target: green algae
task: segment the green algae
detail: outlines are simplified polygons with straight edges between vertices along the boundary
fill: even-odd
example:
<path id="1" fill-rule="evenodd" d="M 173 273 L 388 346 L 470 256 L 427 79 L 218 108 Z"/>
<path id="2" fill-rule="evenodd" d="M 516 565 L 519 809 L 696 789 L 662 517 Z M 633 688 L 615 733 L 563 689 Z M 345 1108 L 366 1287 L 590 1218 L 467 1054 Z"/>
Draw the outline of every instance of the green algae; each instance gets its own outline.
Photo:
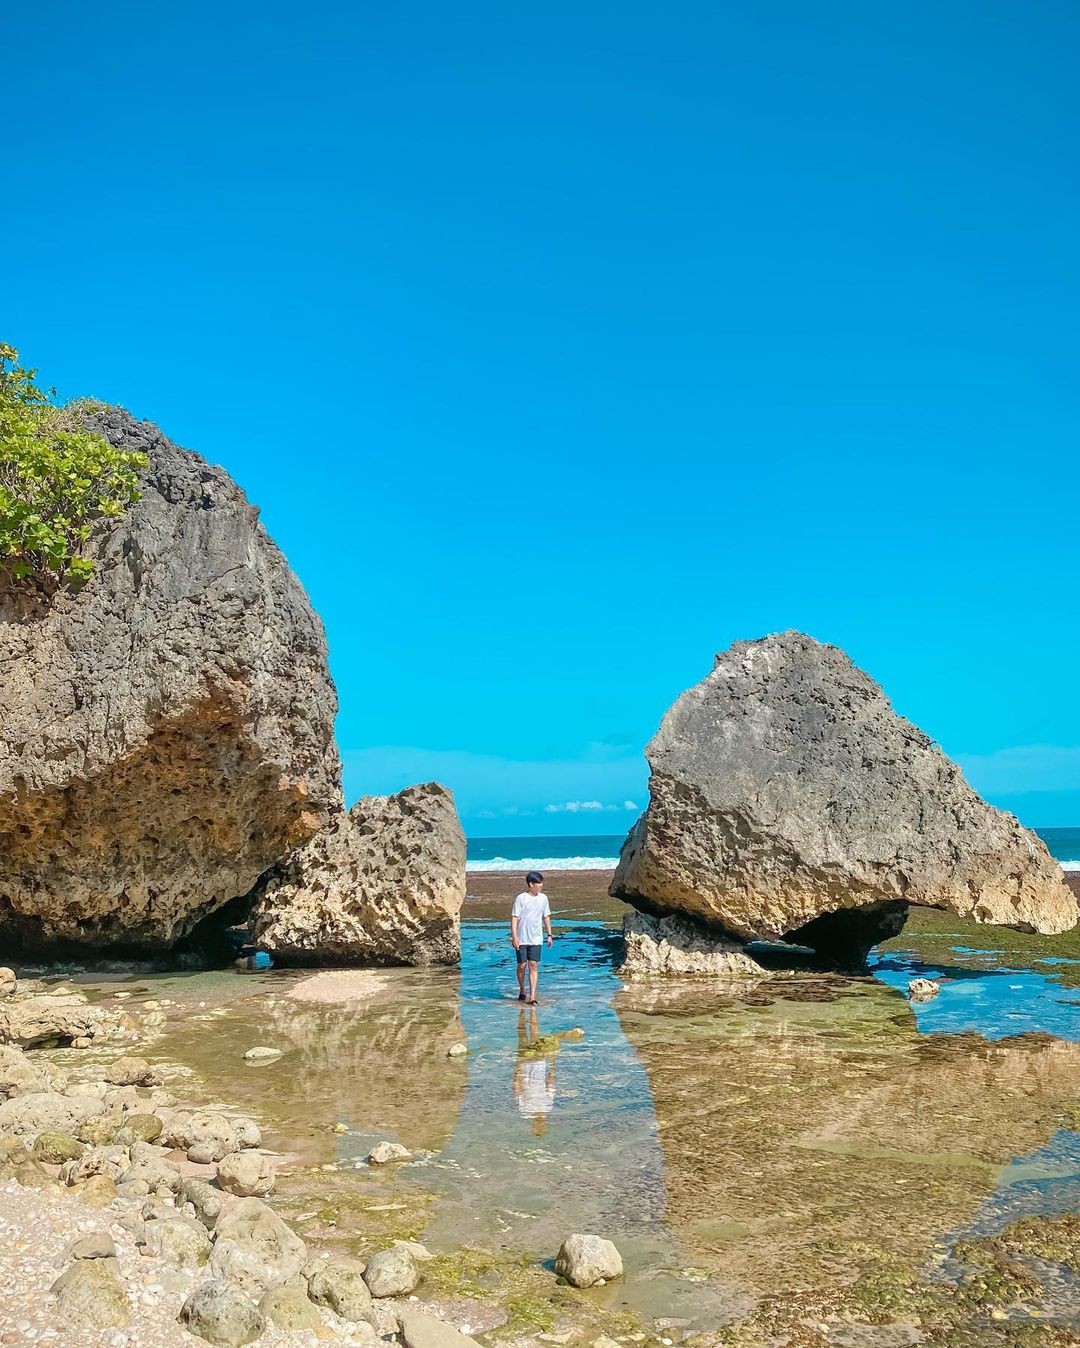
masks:
<path id="1" fill-rule="evenodd" d="M 1019 931 L 1008 927 L 985 925 L 961 918 L 952 913 L 932 908 L 911 907 L 905 928 L 900 934 L 877 947 L 879 953 L 886 955 L 914 952 L 922 962 L 943 969 L 960 964 L 965 972 L 978 967 L 990 968 L 1001 965 L 1039 969 L 1041 962 L 1050 959 L 1078 962 L 1044 966 L 1067 987 L 1080 989 L 1080 925 L 1067 932 L 1051 936 Z M 961 955 L 956 947 L 964 947 Z"/>

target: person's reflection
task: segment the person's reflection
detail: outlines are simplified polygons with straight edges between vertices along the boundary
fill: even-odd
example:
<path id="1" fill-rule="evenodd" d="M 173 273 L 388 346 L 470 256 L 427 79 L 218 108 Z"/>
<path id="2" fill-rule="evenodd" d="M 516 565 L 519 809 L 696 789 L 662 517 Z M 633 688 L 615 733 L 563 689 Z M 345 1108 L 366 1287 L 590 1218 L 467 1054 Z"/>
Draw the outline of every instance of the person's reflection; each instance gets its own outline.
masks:
<path id="1" fill-rule="evenodd" d="M 553 1108 L 555 1099 L 555 1051 L 558 1047 L 558 1039 L 548 1043 L 540 1036 L 537 1009 L 522 1007 L 519 1012 L 518 1027 L 518 1046 L 513 1075 L 513 1089 L 520 1115 L 531 1120 L 532 1133 L 540 1138 L 546 1134 L 549 1114 Z"/>

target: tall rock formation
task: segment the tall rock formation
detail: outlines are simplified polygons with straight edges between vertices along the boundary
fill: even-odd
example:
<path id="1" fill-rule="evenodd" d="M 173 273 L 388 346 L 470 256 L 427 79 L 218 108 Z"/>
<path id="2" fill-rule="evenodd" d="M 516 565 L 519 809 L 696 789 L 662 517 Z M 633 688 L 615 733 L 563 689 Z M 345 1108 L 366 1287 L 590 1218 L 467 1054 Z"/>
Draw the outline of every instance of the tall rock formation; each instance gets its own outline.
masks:
<path id="1" fill-rule="evenodd" d="M 674 702 L 646 751 L 651 770 L 649 806 L 626 840 L 610 892 L 646 911 L 683 912 L 745 939 L 793 938 L 844 958 L 857 958 L 876 940 L 899 929 L 909 903 L 938 906 L 972 919 L 1046 933 L 1066 931 L 1076 923 L 1077 903 L 1042 841 L 1013 817 L 984 803 L 930 738 L 894 712 L 882 690 L 840 650 L 791 631 L 752 642 L 739 642 L 717 657 L 713 672 Z"/>
<path id="2" fill-rule="evenodd" d="M 331 965 L 456 963 L 460 957 L 459 913 L 465 894 L 465 840 L 450 790 L 430 782 L 387 797 L 365 797 L 333 821 L 262 882 L 252 913 L 252 930 L 258 944 L 287 963 Z"/>
<path id="3" fill-rule="evenodd" d="M 332 733 L 337 697 L 328 671 L 324 631 L 298 581 L 240 490 L 224 471 L 172 443 L 155 427 L 112 408 L 89 419 L 112 443 L 148 454 L 141 499 L 120 519 L 102 526 L 94 536 L 95 572 L 82 589 L 44 597 L 10 585 L 0 588 L 0 943 L 39 950 L 69 946 L 161 950 L 229 899 L 247 893 L 264 870 L 320 829 L 341 804 L 340 765 Z"/>

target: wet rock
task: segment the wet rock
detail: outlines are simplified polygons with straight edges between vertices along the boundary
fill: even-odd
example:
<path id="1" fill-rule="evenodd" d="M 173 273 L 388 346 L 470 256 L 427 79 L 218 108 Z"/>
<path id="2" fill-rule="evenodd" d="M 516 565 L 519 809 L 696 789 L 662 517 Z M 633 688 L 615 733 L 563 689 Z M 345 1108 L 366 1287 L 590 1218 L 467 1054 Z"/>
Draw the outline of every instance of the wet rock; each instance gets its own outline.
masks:
<path id="1" fill-rule="evenodd" d="M 268 1322 L 284 1332 L 315 1331 L 321 1327 L 322 1319 L 318 1311 L 309 1298 L 305 1287 L 301 1284 L 289 1284 L 267 1290 L 259 1304 L 260 1311 Z"/>
<path id="2" fill-rule="evenodd" d="M 387 1141 L 381 1141 L 374 1146 L 369 1153 L 367 1159 L 370 1165 L 381 1165 L 396 1162 L 406 1161 L 412 1159 L 412 1153 L 406 1148 L 400 1144 Z"/>
<path id="3" fill-rule="evenodd" d="M 67 1247 L 61 1259 L 65 1264 L 70 1260 L 105 1259 L 116 1258 L 117 1250 L 111 1235 L 104 1231 L 96 1231 L 76 1238 Z"/>
<path id="4" fill-rule="evenodd" d="M 129 1145 L 140 1142 L 151 1143 L 158 1139 L 162 1132 L 162 1121 L 153 1113 L 135 1113 L 127 1115 L 118 1134 L 118 1141 Z"/>
<path id="5" fill-rule="evenodd" d="M 144 1057 L 132 1056 L 122 1056 L 106 1067 L 103 1074 L 106 1081 L 113 1086 L 148 1086 L 161 1084 L 160 1077 Z"/>
<path id="6" fill-rule="evenodd" d="M 479 1348 L 476 1341 L 433 1315 L 410 1305 L 400 1307 L 401 1335 L 407 1348 Z"/>
<path id="7" fill-rule="evenodd" d="M 194 1268 L 207 1264 L 211 1253 L 211 1242 L 205 1228 L 198 1221 L 173 1211 L 164 1213 L 152 1220 L 146 1221 L 140 1243 L 151 1254 L 177 1267 Z"/>
<path id="8" fill-rule="evenodd" d="M 246 894 L 264 872 L 319 829 L 340 806 L 340 764 L 332 733 L 336 698 L 327 667 L 324 632 L 295 576 L 258 521 L 258 514 L 226 472 L 168 441 L 156 427 L 109 408 L 87 419 L 113 443 L 149 454 L 150 465 L 140 476 L 141 498 L 120 518 L 97 527 L 89 546 L 97 564 L 87 584 L 42 602 L 18 587 L 0 587 L 0 701 L 6 721 L 0 758 L 0 947 L 127 946 L 158 953 L 232 897 Z"/>
<path id="9" fill-rule="evenodd" d="M 623 928 L 626 952 L 619 974 L 630 976 L 679 975 L 704 976 L 732 983 L 752 983 L 768 976 L 766 970 L 748 955 L 742 946 L 678 914 L 660 918 L 642 913 L 632 913 L 624 917 Z"/>
<path id="10" fill-rule="evenodd" d="M 219 1186 L 228 1192 L 241 1197 L 264 1197 L 273 1190 L 275 1181 L 275 1169 L 269 1157 L 252 1151 L 233 1153 L 222 1160 L 217 1169 L 217 1178 Z"/>
<path id="11" fill-rule="evenodd" d="M 308 1285 L 309 1296 L 316 1304 L 327 1307 L 346 1320 L 372 1322 L 372 1297 L 363 1276 L 363 1266 L 347 1259 L 332 1259 L 321 1264 L 310 1277 Z"/>
<path id="12" fill-rule="evenodd" d="M 227 1282 L 216 1278 L 203 1283 L 193 1291 L 184 1303 L 178 1317 L 188 1330 L 220 1348 L 240 1348 L 256 1339 L 265 1329 L 265 1321 L 260 1311 L 247 1297 Z"/>
<path id="13" fill-rule="evenodd" d="M 36 1159 L 46 1164 L 61 1165 L 66 1162 L 80 1158 L 86 1149 L 86 1145 L 70 1134 L 56 1131 L 48 1131 L 40 1134 L 35 1140 L 33 1146 L 33 1154 Z"/>
<path id="14" fill-rule="evenodd" d="M 0 1134 L 4 1133 L 33 1138 L 44 1132 L 61 1132 L 78 1135 L 79 1125 L 86 1120 L 104 1113 L 102 1101 L 86 1098 L 72 1098 L 53 1091 L 45 1092 L 29 1092 L 12 1097 L 0 1104 Z"/>
<path id="15" fill-rule="evenodd" d="M 68 1043 L 78 1039 L 92 1040 L 107 1035 L 119 1022 L 119 1016 L 102 1008 L 89 1007 L 83 1001 L 64 996 L 37 996 L 24 999 L 15 998 L 0 1002 L 0 1044 L 11 1043 L 27 1048 L 51 1042 Z M 2 850 L 0 850 L 0 868 L 2 868 Z"/>
<path id="16" fill-rule="evenodd" d="M 940 994 L 940 983 L 934 980 L 922 978 L 917 978 L 909 981 L 907 992 L 910 1000 L 914 1002 L 924 1002 L 932 1000 Z"/>
<path id="17" fill-rule="evenodd" d="M 367 797 L 336 817 L 262 884 L 252 916 L 253 934 L 259 945 L 288 962 L 353 965 L 373 962 L 416 964 L 456 963 L 460 958 L 459 912 L 465 895 L 465 841 L 450 790 L 430 782 L 387 797 Z"/>
<path id="18" fill-rule="evenodd" d="M 282 1056 L 282 1050 L 265 1046 L 255 1046 L 244 1052 L 244 1059 L 250 1063 L 259 1063 L 273 1060 Z"/>
<path id="19" fill-rule="evenodd" d="M 599 1236 L 586 1234 L 573 1234 L 565 1239 L 556 1257 L 555 1272 L 574 1286 L 582 1288 L 591 1286 L 601 1280 L 607 1281 L 621 1276 L 623 1271 L 621 1256 L 612 1242 Z"/>
<path id="20" fill-rule="evenodd" d="M 396 1246 L 371 1255 L 363 1276 L 370 1292 L 375 1298 L 400 1296 L 413 1292 L 419 1281 L 419 1272 L 415 1259 L 407 1247 Z"/>
<path id="21" fill-rule="evenodd" d="M 719 656 L 710 676 L 676 700 L 646 751 L 651 768 L 650 805 L 625 842 L 610 892 L 645 911 L 679 912 L 714 924 L 743 940 L 787 937 L 849 962 L 856 960 L 884 932 L 898 931 L 909 902 L 941 907 L 965 917 L 1047 933 L 1066 931 L 1076 923 L 1077 904 L 1042 841 L 1012 817 L 985 804 L 965 782 L 961 773 L 922 732 L 895 714 L 881 689 L 837 649 L 792 632 L 736 644 Z"/>
<path id="22" fill-rule="evenodd" d="M 468 1046 L 464 1043 L 458 1042 L 451 1046 L 447 1051 L 447 1057 L 461 1057 L 466 1056 L 468 1052 Z"/>
<path id="23" fill-rule="evenodd" d="M 65 1323 L 84 1329 L 122 1328 L 128 1324 L 130 1312 L 126 1294 L 110 1259 L 83 1259 L 75 1262 L 54 1282 L 50 1290 L 57 1299 L 57 1314 Z"/>

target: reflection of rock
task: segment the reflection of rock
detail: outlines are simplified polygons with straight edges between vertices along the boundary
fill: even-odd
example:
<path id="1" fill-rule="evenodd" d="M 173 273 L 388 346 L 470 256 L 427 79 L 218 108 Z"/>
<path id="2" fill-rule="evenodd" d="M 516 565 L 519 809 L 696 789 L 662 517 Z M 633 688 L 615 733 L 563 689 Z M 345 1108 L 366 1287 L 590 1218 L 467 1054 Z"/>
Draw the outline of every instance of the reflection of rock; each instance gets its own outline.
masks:
<path id="1" fill-rule="evenodd" d="M 703 975 L 735 983 L 753 981 L 766 976 L 766 971 L 747 955 L 742 947 L 676 914 L 660 918 L 642 913 L 632 913 L 624 918 L 623 927 L 626 949 L 624 961 L 619 971 L 621 975 Z"/>
<path id="2" fill-rule="evenodd" d="M 664 1156 L 668 1222 L 688 1246 L 689 1256 L 756 1290 L 844 1281 L 868 1244 L 917 1261 L 929 1255 L 934 1236 L 963 1226 L 995 1187 L 1005 1163 L 1044 1144 L 1060 1122 L 1062 1104 L 1080 1093 L 1080 1045 L 1034 1035 L 993 1043 L 972 1035 L 920 1037 L 906 1003 L 880 986 L 813 980 L 774 980 L 754 992 L 745 1011 L 693 984 L 632 983 L 614 999 L 620 1022 L 648 1074 Z"/>
<path id="3" fill-rule="evenodd" d="M 286 962 L 309 964 L 411 964 L 456 963 L 460 957 L 459 913 L 465 894 L 465 841 L 450 791 L 433 782 L 386 797 L 364 797 L 346 814 L 340 814 L 261 886 L 252 919 L 256 941 Z"/>
<path id="4" fill-rule="evenodd" d="M 258 1003 L 246 1019 L 242 1011 L 216 1021 L 213 1035 L 199 1038 L 180 1028 L 158 1045 L 162 1057 L 174 1056 L 195 1068 L 217 1094 L 270 1121 L 275 1116 L 289 1120 L 290 1147 L 296 1145 L 306 1134 L 327 1138 L 327 1129 L 340 1119 L 357 1129 L 393 1134 L 414 1149 L 439 1150 L 453 1131 L 468 1078 L 460 1064 L 446 1057 L 449 1047 L 464 1037 L 455 989 L 429 986 L 432 975 L 401 970 L 387 972 L 391 990 L 372 1004 L 355 1009 L 288 999 Z M 237 1058 L 257 1035 L 287 1051 L 255 1072 L 235 1070 Z"/>
<path id="5" fill-rule="evenodd" d="M 299 584 L 238 487 L 223 470 L 168 441 L 155 427 L 112 408 L 90 419 L 112 443 L 149 454 L 138 504 L 94 537 L 95 571 L 83 588 L 42 598 L 0 583 L 0 700 L 5 720 L 0 749 L 0 945 L 163 948 L 234 896 L 246 894 L 264 870 L 314 833 L 340 804 L 339 761 L 332 734 L 337 699 L 328 673 L 323 629 Z"/>
<path id="6" fill-rule="evenodd" d="M 865 951 L 911 902 L 946 908 L 966 917 L 1050 933 L 1071 929 L 1077 918 L 1077 904 L 1041 840 L 1010 816 L 987 805 L 966 784 L 961 773 L 922 732 L 895 714 L 881 689 L 839 650 L 792 632 L 736 644 L 718 657 L 712 674 L 677 699 L 648 748 L 651 802 L 625 843 L 610 892 L 646 910 L 677 911 L 700 918 L 744 939 L 773 939 L 788 934 L 817 948 L 852 957 Z"/>

